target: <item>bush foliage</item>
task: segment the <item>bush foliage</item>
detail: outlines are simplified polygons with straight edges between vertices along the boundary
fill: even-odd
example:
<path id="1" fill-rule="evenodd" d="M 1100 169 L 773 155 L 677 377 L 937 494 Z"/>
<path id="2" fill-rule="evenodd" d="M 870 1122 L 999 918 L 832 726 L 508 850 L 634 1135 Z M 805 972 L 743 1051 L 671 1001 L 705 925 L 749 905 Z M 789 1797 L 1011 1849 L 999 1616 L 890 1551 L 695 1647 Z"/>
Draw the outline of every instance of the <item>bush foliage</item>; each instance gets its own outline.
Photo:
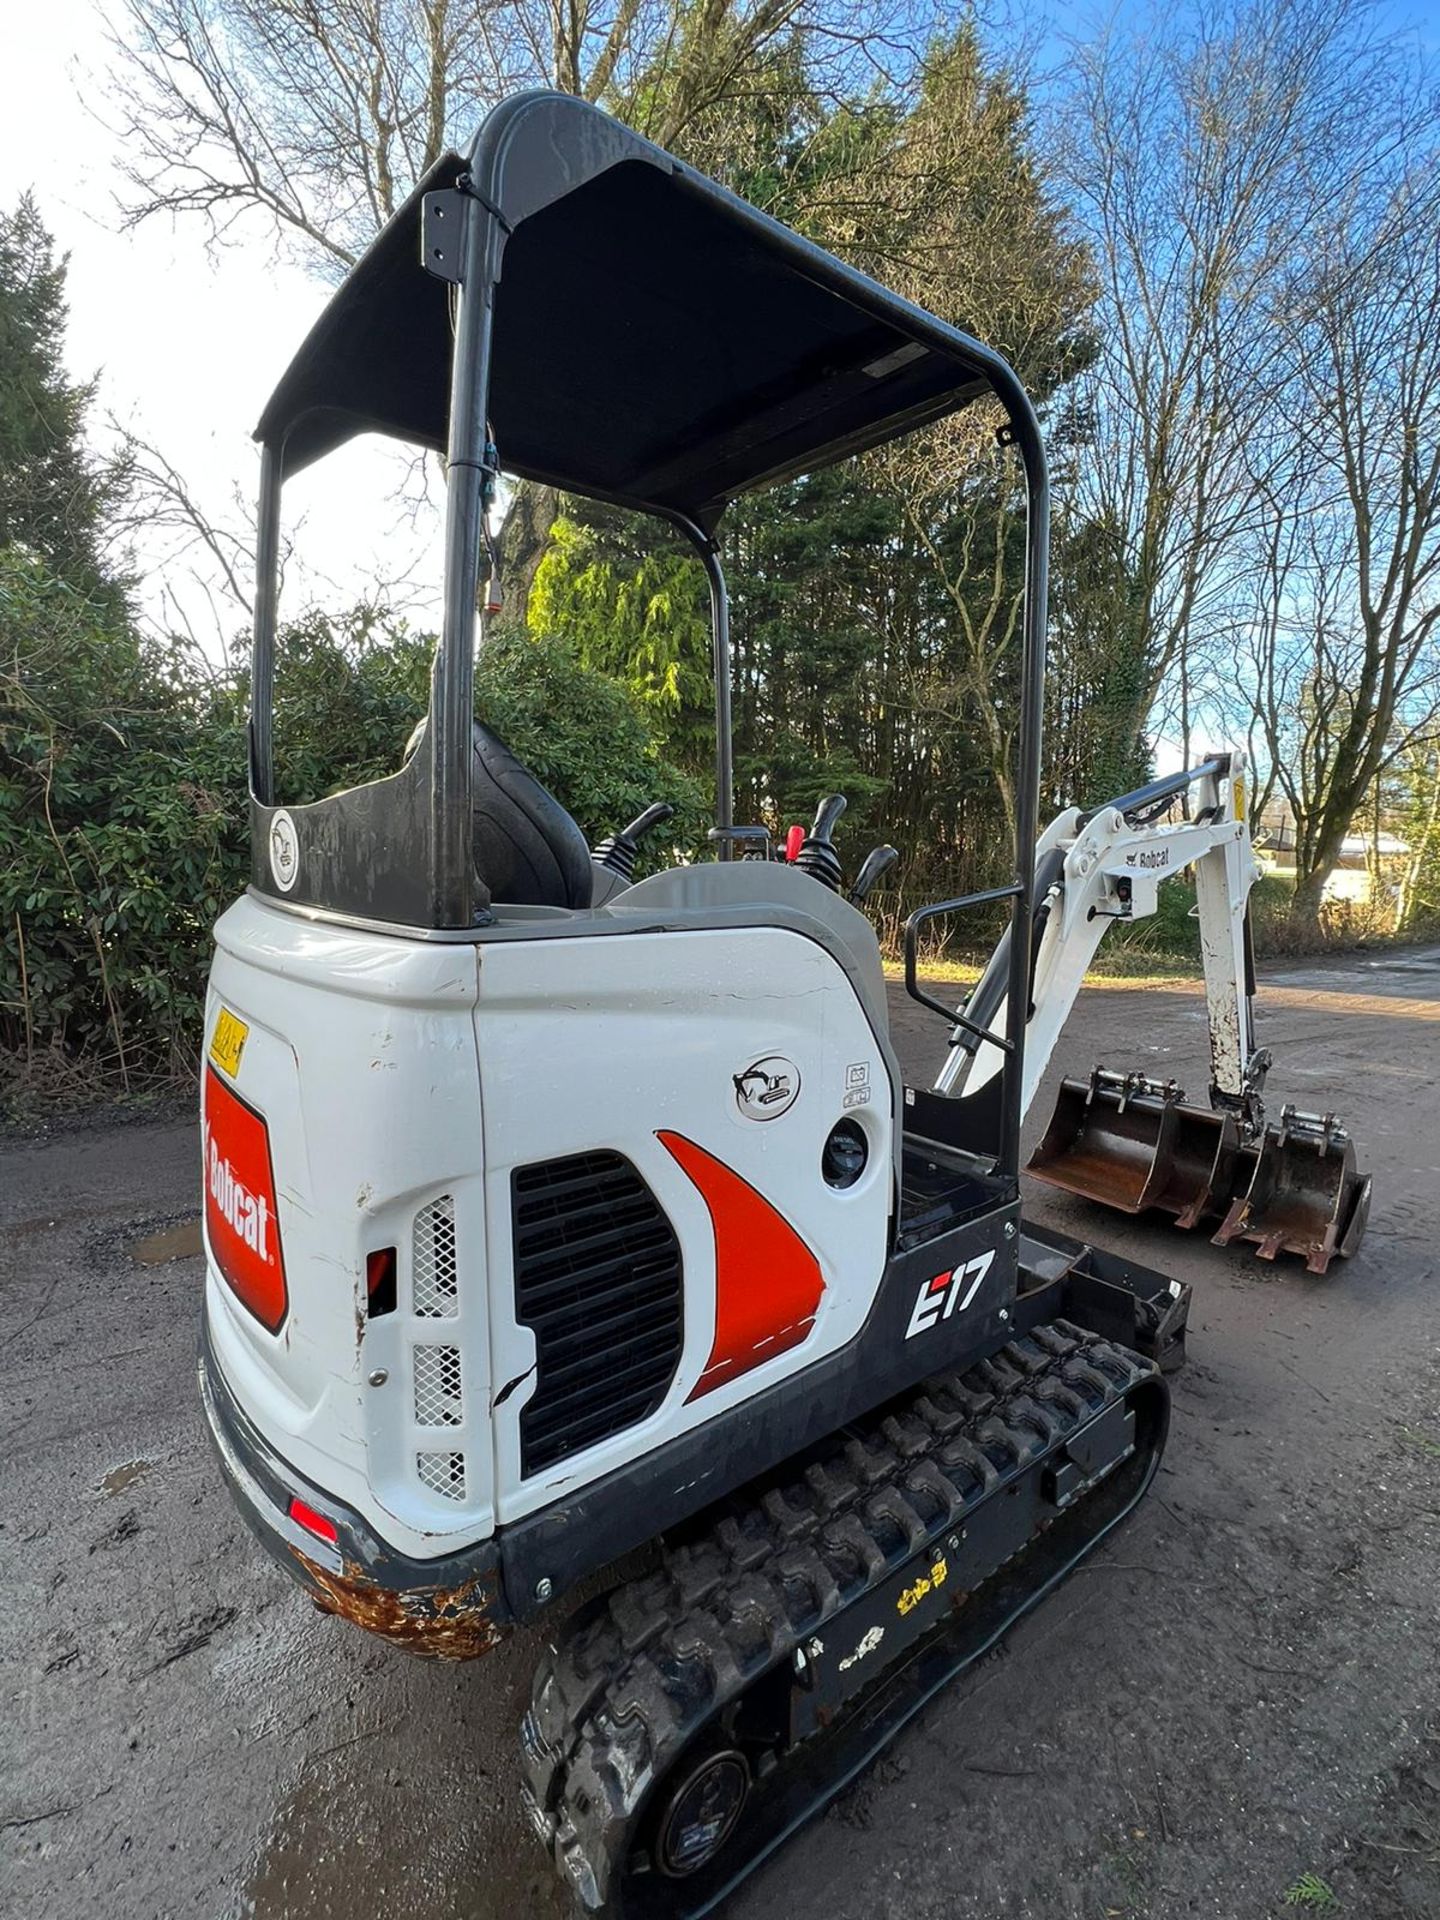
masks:
<path id="1" fill-rule="evenodd" d="M 240 745 L 212 716 L 176 654 L 144 644 L 108 596 L 96 598 L 50 574 L 38 560 L 13 548 L 0 550 L 0 964 L 0 1042 L 31 1060 L 40 1050 L 85 1056 L 126 1084 L 172 1065 L 174 1051 L 193 1047 L 211 924 L 241 871 L 239 849 L 243 756 Z"/>
<path id="2" fill-rule="evenodd" d="M 245 674 L 205 677 L 181 650 L 144 641 L 110 596 L 91 596 L 51 574 L 33 555 L 0 548 L 0 1028 L 0 1047 L 23 1060 L 76 1061 L 97 1080 L 135 1090 L 186 1069 L 197 1051 L 212 923 L 246 885 Z M 660 797 L 677 804 L 678 843 L 692 844 L 701 826 L 701 790 L 661 758 L 638 706 L 618 684 L 581 666 L 558 642 L 511 636 L 484 648 L 477 676 L 477 709 L 571 810 L 592 840 Z M 283 632 L 278 657 L 276 726 L 278 790 L 293 804 L 394 770 L 426 702 L 433 639 L 362 612 L 338 623 L 313 614 Z"/>

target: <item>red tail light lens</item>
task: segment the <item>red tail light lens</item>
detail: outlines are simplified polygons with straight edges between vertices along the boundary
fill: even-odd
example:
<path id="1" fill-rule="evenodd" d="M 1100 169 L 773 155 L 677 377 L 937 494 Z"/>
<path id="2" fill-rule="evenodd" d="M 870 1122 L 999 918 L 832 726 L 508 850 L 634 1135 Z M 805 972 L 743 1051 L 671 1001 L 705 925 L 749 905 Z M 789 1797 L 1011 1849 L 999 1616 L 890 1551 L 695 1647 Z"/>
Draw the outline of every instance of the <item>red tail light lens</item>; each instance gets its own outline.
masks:
<path id="1" fill-rule="evenodd" d="M 367 1317 L 372 1319 L 395 1311 L 397 1299 L 397 1254 L 394 1246 L 370 1251 L 366 1260 L 367 1300 Z"/>
<path id="2" fill-rule="evenodd" d="M 294 1522 L 315 1537 L 329 1545 L 335 1545 L 338 1541 L 338 1529 L 335 1523 L 297 1497 L 292 1497 L 289 1506 L 289 1515 Z"/>

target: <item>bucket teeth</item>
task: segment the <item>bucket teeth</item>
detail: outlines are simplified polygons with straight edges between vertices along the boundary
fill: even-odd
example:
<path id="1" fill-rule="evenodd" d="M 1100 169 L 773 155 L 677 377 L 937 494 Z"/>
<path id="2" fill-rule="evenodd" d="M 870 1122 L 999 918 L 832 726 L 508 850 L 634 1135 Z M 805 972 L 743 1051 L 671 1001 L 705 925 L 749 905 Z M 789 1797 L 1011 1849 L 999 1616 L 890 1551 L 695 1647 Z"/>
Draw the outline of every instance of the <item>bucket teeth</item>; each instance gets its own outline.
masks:
<path id="1" fill-rule="evenodd" d="M 1370 1181 L 1356 1172 L 1353 1144 L 1333 1115 L 1305 1114 L 1290 1106 L 1256 1141 L 1244 1141 L 1235 1114 L 1188 1105 L 1177 1084 L 1097 1069 L 1088 1080 L 1065 1079 L 1051 1121 L 1028 1165 L 1033 1176 L 1063 1190 L 1134 1214 L 1151 1208 L 1170 1213 L 1180 1228 L 1192 1229 L 1207 1217 L 1221 1216 L 1214 1243 L 1253 1242 L 1259 1257 L 1272 1262 L 1281 1251 L 1301 1255 L 1312 1273 L 1324 1274 L 1332 1258 L 1356 1251 L 1368 1220 Z"/>
<path id="2" fill-rule="evenodd" d="M 1352 1141 L 1332 1115 L 1310 1115 L 1286 1106 L 1278 1126 L 1269 1125 L 1259 1143 L 1243 1151 L 1242 1164 L 1248 1164 L 1248 1181 L 1229 1207 L 1213 1242 L 1223 1246 L 1237 1239 L 1255 1243 L 1259 1257 L 1272 1261 L 1281 1250 L 1302 1255 L 1310 1272 L 1323 1275 L 1335 1255 L 1352 1253 L 1361 1236 L 1368 1213 L 1369 1179 L 1358 1176 Z"/>

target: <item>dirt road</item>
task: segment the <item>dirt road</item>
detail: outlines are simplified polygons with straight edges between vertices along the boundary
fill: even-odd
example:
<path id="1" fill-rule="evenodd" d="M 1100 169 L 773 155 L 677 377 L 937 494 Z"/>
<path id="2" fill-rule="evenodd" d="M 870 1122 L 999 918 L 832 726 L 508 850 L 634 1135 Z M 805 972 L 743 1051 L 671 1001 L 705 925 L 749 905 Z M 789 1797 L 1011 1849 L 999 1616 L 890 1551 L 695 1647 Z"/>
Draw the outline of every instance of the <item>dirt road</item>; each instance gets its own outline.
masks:
<path id="1" fill-rule="evenodd" d="M 876 1769 L 731 1903 L 728 1920 L 873 1920 L 1210 1916 L 1241 1920 L 1296 1911 L 1307 1874 L 1313 1908 L 1380 1920 L 1440 1915 L 1440 953 L 1327 964 L 1266 979 L 1263 1022 L 1276 1097 L 1341 1108 L 1378 1178 L 1373 1226 L 1361 1257 L 1324 1281 L 1034 1193 L 1033 1212 L 1197 1282 L 1190 1364 L 1177 1380 L 1173 1442 L 1156 1493 L 1096 1561 L 927 1711 Z M 566 1906 L 514 1811 L 511 1744 L 533 1648 L 524 1638 L 466 1669 L 418 1665 L 315 1613 L 254 1547 L 226 1498 L 202 1436 L 192 1366 L 200 1262 L 138 1265 L 135 1244 L 194 1215 L 198 1156 L 190 1125 L 103 1127 L 0 1149 L 0 1715 L 0 1913 L 34 1918 L 376 1920 L 564 1920 Z M 1204 1014 L 1190 992 L 1107 988 L 1087 992 L 1056 1068 L 1141 1064 L 1204 1087 Z M 908 1071 L 927 1078 L 944 1031 L 895 990 L 896 1037 Z"/>

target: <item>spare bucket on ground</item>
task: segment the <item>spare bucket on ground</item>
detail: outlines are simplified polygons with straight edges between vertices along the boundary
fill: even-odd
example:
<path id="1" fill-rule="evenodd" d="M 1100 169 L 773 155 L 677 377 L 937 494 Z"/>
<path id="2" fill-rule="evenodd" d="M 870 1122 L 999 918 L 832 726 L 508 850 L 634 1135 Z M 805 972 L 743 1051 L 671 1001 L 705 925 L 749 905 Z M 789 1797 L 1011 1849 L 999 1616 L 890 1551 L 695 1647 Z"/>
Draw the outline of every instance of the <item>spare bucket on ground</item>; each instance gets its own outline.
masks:
<path id="1" fill-rule="evenodd" d="M 1029 1170 L 1051 1185 L 1132 1213 L 1153 1207 L 1172 1213 L 1182 1227 L 1192 1227 L 1207 1212 L 1224 1211 L 1233 1192 L 1229 1173 L 1240 1142 L 1234 1117 L 1185 1104 L 1184 1091 L 1174 1082 L 1157 1082 L 1139 1074 L 1118 1074 L 1100 1068 L 1087 1080 L 1063 1080 L 1053 1117 L 1029 1164 Z"/>
<path id="2" fill-rule="evenodd" d="M 1215 1242 L 1253 1241 L 1261 1258 L 1272 1259 L 1280 1249 L 1300 1254 L 1312 1272 L 1323 1273 L 1334 1255 L 1349 1255 L 1358 1246 L 1368 1215 L 1370 1179 L 1358 1175 L 1348 1134 L 1329 1116 L 1302 1115 L 1290 1108 L 1254 1142 L 1245 1142 L 1234 1113 L 1188 1105 L 1178 1084 L 1098 1069 L 1087 1080 L 1064 1079 L 1052 1119 L 1028 1165 L 1034 1177 L 1070 1193 L 1134 1214 L 1154 1208 L 1173 1215 L 1179 1227 L 1190 1229 L 1207 1216 L 1224 1216 Z"/>
<path id="3" fill-rule="evenodd" d="M 1243 1150 L 1235 1171 L 1237 1191 L 1213 1240 L 1221 1246 L 1237 1239 L 1255 1243 L 1260 1258 L 1273 1260 L 1281 1249 L 1301 1255 L 1312 1273 L 1323 1274 L 1336 1254 L 1347 1258 L 1359 1245 L 1368 1219 L 1371 1179 L 1357 1174 L 1353 1142 L 1332 1115 L 1303 1114 L 1288 1106 L 1282 1110 L 1279 1126 L 1268 1126 L 1261 1141 Z"/>

